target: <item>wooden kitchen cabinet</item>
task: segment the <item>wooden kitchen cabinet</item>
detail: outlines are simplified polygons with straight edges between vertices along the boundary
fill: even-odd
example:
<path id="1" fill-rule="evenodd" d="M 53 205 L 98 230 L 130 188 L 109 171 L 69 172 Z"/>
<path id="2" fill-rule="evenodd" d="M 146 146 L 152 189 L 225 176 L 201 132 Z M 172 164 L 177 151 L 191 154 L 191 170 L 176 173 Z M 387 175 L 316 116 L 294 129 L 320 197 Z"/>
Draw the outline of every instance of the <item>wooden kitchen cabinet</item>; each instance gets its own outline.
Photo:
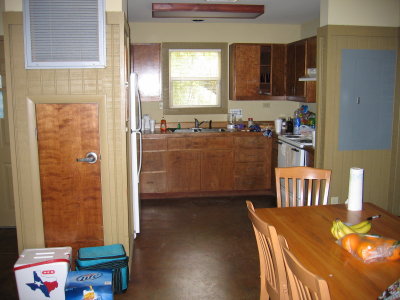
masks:
<path id="1" fill-rule="evenodd" d="M 206 135 L 196 133 L 183 135 L 169 134 L 144 135 L 143 144 L 144 151 L 143 156 L 143 169 L 141 175 L 141 197 L 169 197 L 214 195 L 224 193 L 228 195 L 240 192 L 250 192 L 264 193 L 271 188 L 271 139 L 265 137 L 260 134 L 241 134 L 237 136 L 233 133 L 210 134 Z"/>
<path id="2" fill-rule="evenodd" d="M 140 176 L 139 187 L 141 193 L 163 193 L 167 191 L 166 176 L 167 149 L 166 138 L 157 138 L 155 139 L 147 139 L 143 140 L 143 155 L 142 170 Z"/>
<path id="3" fill-rule="evenodd" d="M 287 100 L 289 100 L 312 103 L 316 101 L 316 81 L 299 81 L 299 77 L 305 77 L 307 73 L 307 68 L 316 68 L 316 37 L 310 38 L 294 42 L 287 45 L 287 53 L 286 88 Z"/>
<path id="4" fill-rule="evenodd" d="M 221 191 L 232 190 L 233 186 L 233 154 L 232 150 L 207 150 L 202 153 L 201 162 L 201 191 Z"/>
<path id="5" fill-rule="evenodd" d="M 200 181 L 201 151 L 183 150 L 177 151 L 168 151 L 167 156 L 167 192 L 171 193 L 182 192 L 196 192 L 200 191 L 201 186 Z"/>
<path id="6" fill-rule="evenodd" d="M 234 150 L 235 150 L 234 189 L 239 190 L 254 190 L 271 189 L 271 156 L 272 154 L 271 139 L 265 137 L 261 135 L 259 136 L 247 136 L 235 137 L 235 141 Z"/>
<path id="7" fill-rule="evenodd" d="M 131 71 L 138 74 L 138 86 L 141 97 L 141 101 L 145 102 L 150 101 L 161 101 L 161 65 L 160 54 L 161 44 L 156 43 L 154 44 L 131 44 Z"/>
<path id="8" fill-rule="evenodd" d="M 285 99 L 285 80 L 286 46 L 283 44 L 230 44 L 229 69 L 229 98 L 232 100 L 260 100 Z"/>

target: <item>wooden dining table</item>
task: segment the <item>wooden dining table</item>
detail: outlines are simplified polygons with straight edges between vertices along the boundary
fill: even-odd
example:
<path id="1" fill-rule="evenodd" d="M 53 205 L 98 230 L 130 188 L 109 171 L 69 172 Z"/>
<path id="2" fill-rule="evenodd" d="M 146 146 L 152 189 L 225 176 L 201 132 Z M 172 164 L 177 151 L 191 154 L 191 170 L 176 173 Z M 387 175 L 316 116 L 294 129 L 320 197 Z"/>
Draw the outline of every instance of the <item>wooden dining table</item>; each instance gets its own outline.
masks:
<path id="1" fill-rule="evenodd" d="M 332 299 L 358 299 L 362 300 L 375 299 L 389 286 L 400 278 L 400 261 L 392 261 L 365 263 L 348 252 L 336 243 L 336 239 L 332 235 L 330 229 L 332 225 L 332 221 L 338 218 L 344 222 L 354 224 L 360 222 L 373 215 L 381 215 L 381 217 L 372 221 L 373 223 L 370 233 L 377 234 L 394 239 L 400 240 L 400 218 L 371 203 L 364 203 L 362 211 L 348 211 L 344 204 L 278 208 L 264 208 L 256 209 L 256 213 L 261 219 L 275 227 L 278 233 L 286 238 L 289 248 L 302 264 L 313 273 L 318 275 L 327 281 L 330 293 Z"/>

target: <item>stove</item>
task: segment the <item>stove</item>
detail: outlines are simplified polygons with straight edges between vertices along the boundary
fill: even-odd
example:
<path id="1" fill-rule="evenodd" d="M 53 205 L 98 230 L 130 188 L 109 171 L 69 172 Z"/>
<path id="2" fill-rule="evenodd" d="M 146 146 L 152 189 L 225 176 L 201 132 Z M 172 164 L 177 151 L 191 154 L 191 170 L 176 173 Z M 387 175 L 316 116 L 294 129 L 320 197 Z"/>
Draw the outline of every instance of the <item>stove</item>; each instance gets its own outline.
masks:
<path id="1" fill-rule="evenodd" d="M 293 135 L 279 135 L 278 138 L 280 140 L 294 146 L 299 148 L 303 148 L 306 146 L 311 146 L 313 145 L 312 140 L 309 136 L 301 135 L 297 135 L 291 134 Z"/>

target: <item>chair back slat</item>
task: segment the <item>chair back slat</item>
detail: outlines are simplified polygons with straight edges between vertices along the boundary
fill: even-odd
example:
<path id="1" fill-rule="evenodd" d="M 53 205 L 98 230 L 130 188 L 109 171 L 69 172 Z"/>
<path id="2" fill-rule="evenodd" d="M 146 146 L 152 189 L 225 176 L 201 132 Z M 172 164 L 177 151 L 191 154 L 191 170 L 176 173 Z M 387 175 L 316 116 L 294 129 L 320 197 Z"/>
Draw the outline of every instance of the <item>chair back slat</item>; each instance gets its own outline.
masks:
<path id="1" fill-rule="evenodd" d="M 328 204 L 328 197 L 330 185 L 331 170 L 321 169 L 306 167 L 290 167 L 288 168 L 275 168 L 276 182 L 277 206 L 282 207 L 310 205 L 324 205 Z"/>

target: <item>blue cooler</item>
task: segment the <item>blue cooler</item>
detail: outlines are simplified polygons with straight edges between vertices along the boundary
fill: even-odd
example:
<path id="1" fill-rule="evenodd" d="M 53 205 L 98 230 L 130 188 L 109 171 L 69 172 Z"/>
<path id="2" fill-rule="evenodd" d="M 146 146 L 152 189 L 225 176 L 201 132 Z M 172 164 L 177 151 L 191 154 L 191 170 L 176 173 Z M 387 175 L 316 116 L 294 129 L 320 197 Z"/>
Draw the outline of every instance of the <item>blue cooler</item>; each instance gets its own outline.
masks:
<path id="1" fill-rule="evenodd" d="M 76 270 L 112 270 L 113 292 L 116 293 L 122 293 L 126 291 L 128 287 L 129 273 L 129 267 L 128 265 L 129 259 L 126 255 L 125 250 L 122 244 L 112 244 L 114 245 L 80 248 L 78 251 L 78 257 L 76 261 Z"/>

